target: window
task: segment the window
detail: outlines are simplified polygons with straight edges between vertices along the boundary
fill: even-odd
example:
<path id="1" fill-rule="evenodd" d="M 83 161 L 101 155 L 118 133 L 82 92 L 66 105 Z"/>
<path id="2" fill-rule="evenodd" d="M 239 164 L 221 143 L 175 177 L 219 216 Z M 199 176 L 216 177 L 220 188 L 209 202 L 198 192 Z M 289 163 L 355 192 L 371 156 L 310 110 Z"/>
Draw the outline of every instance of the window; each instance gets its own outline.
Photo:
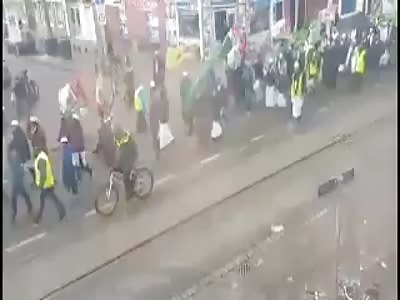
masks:
<path id="1" fill-rule="evenodd" d="M 180 36 L 188 38 L 198 38 L 200 37 L 199 26 L 199 17 L 197 13 L 189 12 L 179 12 L 179 24 Z"/>
<path id="2" fill-rule="evenodd" d="M 70 8 L 70 13 L 71 23 L 74 24 L 75 24 L 75 15 L 74 8 Z"/>
<path id="3" fill-rule="evenodd" d="M 275 22 L 281 20 L 283 17 L 283 1 L 281 1 L 275 4 L 275 6 L 274 13 L 275 11 L 274 18 Z"/>
<path id="4" fill-rule="evenodd" d="M 78 9 L 74 10 L 76 11 L 76 23 L 79 28 L 81 26 L 80 17 L 79 10 Z"/>

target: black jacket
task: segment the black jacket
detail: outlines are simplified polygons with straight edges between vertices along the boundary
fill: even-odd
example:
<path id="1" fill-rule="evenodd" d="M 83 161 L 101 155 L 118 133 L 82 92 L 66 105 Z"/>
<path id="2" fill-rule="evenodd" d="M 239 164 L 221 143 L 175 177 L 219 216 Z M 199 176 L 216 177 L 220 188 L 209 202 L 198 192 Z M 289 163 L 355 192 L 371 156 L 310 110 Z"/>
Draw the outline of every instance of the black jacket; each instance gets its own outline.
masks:
<path id="1" fill-rule="evenodd" d="M 18 126 L 13 132 L 13 136 L 11 142 L 10 142 L 8 147 L 8 151 L 14 150 L 16 151 L 18 155 L 20 160 L 24 163 L 29 160 L 30 160 L 31 156 L 29 145 L 27 138 L 25 134 L 22 129 Z"/>
<path id="2" fill-rule="evenodd" d="M 126 133 L 130 135 L 129 136 L 128 140 L 123 144 L 118 147 L 117 148 L 116 162 L 115 163 L 114 168 L 121 171 L 125 174 L 128 174 L 133 168 L 136 161 L 138 157 L 138 151 L 136 143 L 133 138 L 132 134 Z"/>

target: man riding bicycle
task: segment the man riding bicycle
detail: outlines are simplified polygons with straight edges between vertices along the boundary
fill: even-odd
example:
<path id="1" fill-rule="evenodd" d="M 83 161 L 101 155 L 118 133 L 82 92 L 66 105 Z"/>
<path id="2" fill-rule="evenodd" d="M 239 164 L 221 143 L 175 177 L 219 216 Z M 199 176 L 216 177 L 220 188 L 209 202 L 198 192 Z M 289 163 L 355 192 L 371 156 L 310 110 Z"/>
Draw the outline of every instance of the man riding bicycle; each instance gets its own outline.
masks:
<path id="1" fill-rule="evenodd" d="M 114 126 L 114 142 L 116 146 L 117 150 L 113 171 L 123 173 L 125 190 L 127 199 L 129 199 L 132 192 L 130 173 L 134 169 L 136 161 L 138 157 L 138 152 L 137 145 L 131 133 L 123 129 L 119 126 Z"/>

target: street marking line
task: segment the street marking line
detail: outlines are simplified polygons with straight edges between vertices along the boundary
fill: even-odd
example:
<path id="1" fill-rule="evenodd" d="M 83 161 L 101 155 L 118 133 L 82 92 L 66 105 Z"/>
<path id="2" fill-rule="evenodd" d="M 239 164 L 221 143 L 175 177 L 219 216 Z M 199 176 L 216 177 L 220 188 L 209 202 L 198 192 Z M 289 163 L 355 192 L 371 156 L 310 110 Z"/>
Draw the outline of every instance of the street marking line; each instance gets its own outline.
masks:
<path id="1" fill-rule="evenodd" d="M 219 158 L 220 156 L 220 154 L 216 154 L 212 156 L 211 156 L 200 161 L 200 164 L 206 164 Z"/>
<path id="2" fill-rule="evenodd" d="M 155 182 L 155 186 L 161 185 L 167 182 L 168 181 L 172 180 L 172 179 L 176 178 L 176 175 L 172 174 L 169 174 L 164 177 L 160 179 Z"/>
<path id="3" fill-rule="evenodd" d="M 255 142 L 263 138 L 264 136 L 265 135 L 262 135 L 254 137 L 251 139 L 251 142 Z"/>
<path id="4" fill-rule="evenodd" d="M 25 240 L 24 240 L 17 244 L 12 246 L 5 249 L 6 252 L 11 253 L 18 249 L 19 248 L 24 246 L 28 244 L 41 239 L 45 237 L 47 233 L 43 232 L 39 234 Z"/>
<path id="5" fill-rule="evenodd" d="M 323 216 L 329 211 L 327 210 L 329 209 L 325 208 L 323 209 L 315 215 L 308 220 L 305 224 L 306 225 L 308 225 L 314 222 L 319 219 Z"/>
<path id="6" fill-rule="evenodd" d="M 88 217 L 93 215 L 97 213 L 96 212 L 94 208 L 93 210 L 90 211 L 85 214 L 85 217 Z"/>

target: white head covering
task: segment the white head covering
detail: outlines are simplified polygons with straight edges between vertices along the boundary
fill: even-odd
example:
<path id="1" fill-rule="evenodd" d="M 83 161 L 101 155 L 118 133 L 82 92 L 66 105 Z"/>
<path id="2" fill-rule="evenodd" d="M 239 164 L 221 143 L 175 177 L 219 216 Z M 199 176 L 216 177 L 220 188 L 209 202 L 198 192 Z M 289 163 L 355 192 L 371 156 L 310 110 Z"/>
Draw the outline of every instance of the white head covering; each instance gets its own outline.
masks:
<path id="1" fill-rule="evenodd" d="M 35 116 L 31 116 L 30 118 L 30 122 L 34 123 L 38 123 L 39 121 L 39 119 Z"/>
<path id="2" fill-rule="evenodd" d="M 61 144 L 62 143 L 68 143 L 68 138 L 64 136 L 60 139 Z"/>
<path id="3" fill-rule="evenodd" d="M 18 120 L 12 120 L 11 122 L 11 126 L 18 126 L 19 124 Z"/>
<path id="4" fill-rule="evenodd" d="M 79 120 L 79 115 L 77 113 L 73 113 L 72 116 L 73 119 L 78 120 Z"/>
<path id="5" fill-rule="evenodd" d="M 152 79 L 152 81 L 150 81 L 150 86 L 151 88 L 155 87 L 155 83 Z"/>

